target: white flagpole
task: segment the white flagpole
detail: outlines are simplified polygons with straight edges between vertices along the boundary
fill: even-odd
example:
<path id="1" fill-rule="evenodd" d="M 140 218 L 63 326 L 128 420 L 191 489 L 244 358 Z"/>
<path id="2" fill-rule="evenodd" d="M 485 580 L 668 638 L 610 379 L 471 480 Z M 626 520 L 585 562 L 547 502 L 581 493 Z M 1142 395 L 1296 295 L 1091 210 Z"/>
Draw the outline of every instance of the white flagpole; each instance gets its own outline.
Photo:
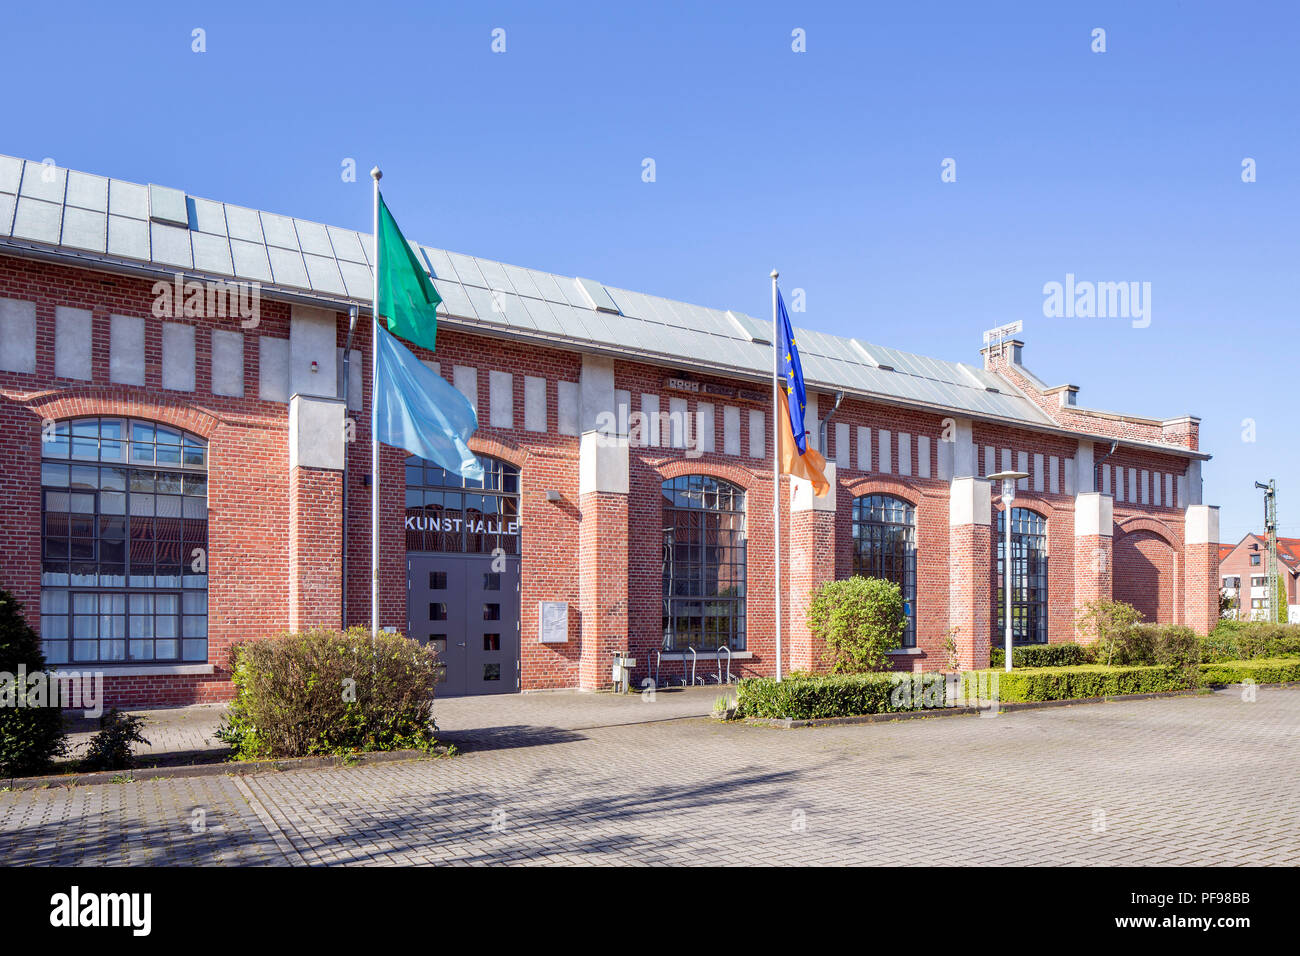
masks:
<path id="1" fill-rule="evenodd" d="M 777 318 L 777 281 L 779 273 L 775 269 L 771 271 L 772 287 L 773 334 L 772 338 L 773 358 L 773 448 L 773 502 L 775 535 L 774 556 L 775 591 L 774 605 L 775 617 L 775 676 L 778 683 L 782 678 L 782 605 L 780 477 L 779 443 L 780 439 L 779 420 L 780 387 L 779 382 L 778 350 L 780 341 Z"/>
<path id="2" fill-rule="evenodd" d="M 371 596 L 371 617 L 372 643 L 376 641 L 379 628 L 379 587 L 380 523 L 379 519 L 380 499 L 380 486 L 379 475 L 380 465 L 379 444 L 377 436 L 378 418 L 377 403 L 378 399 L 379 297 L 380 253 L 379 220 L 379 182 L 382 177 L 382 171 L 376 166 L 371 171 L 373 182 L 373 217 L 374 231 L 372 321 L 372 386 L 371 409 L 372 465 L 371 479 L 372 493 L 372 537 L 371 560 L 372 573 Z"/>

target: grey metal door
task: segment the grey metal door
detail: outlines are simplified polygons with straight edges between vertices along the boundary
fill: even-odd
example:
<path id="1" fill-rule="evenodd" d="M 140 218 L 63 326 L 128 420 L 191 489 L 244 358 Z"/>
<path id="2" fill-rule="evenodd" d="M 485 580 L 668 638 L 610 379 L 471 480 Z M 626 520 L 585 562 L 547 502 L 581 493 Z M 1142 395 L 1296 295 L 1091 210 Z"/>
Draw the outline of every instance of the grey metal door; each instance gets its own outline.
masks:
<path id="1" fill-rule="evenodd" d="M 445 666 L 439 689 L 441 697 L 518 692 L 519 688 L 520 630 L 520 566 L 518 557 L 468 554 L 408 554 L 408 635 L 422 643 L 432 642 Z"/>

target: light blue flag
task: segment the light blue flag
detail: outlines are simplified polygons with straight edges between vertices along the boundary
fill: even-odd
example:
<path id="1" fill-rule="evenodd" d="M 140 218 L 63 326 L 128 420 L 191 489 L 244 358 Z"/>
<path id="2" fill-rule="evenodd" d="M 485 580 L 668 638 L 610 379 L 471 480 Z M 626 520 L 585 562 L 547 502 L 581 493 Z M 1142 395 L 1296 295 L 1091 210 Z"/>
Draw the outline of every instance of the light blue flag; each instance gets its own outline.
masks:
<path id="1" fill-rule="evenodd" d="M 377 416 L 376 436 L 380 442 L 403 448 L 410 453 L 437 463 L 448 471 L 472 480 L 482 480 L 485 472 L 466 442 L 478 425 L 475 411 L 466 398 L 442 377 L 428 368 L 387 331 L 376 325 L 378 336 L 378 382 L 376 406 Z"/>

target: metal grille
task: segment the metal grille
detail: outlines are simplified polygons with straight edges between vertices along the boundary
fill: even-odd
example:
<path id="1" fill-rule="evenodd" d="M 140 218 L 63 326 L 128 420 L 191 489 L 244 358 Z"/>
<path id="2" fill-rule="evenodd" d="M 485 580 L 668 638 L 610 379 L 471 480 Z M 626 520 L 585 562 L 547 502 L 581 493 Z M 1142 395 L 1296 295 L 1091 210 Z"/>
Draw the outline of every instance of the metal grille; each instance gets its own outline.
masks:
<path id="1" fill-rule="evenodd" d="M 916 565 L 915 510 L 907 501 L 888 495 L 874 494 L 856 498 L 853 505 L 853 574 L 883 579 L 898 584 L 908 612 L 902 647 L 916 647 Z"/>
<path id="2" fill-rule="evenodd" d="M 1048 562 L 1045 518 L 1029 509 L 1012 508 L 1011 528 L 1012 632 L 1013 644 L 1047 643 Z M 994 617 L 996 624 L 993 640 L 996 646 L 1005 639 L 1004 555 L 1006 527 L 1005 510 L 999 512 L 995 561 L 996 584 Z"/>
<path id="3" fill-rule="evenodd" d="M 688 475 L 663 482 L 664 557 L 663 572 L 663 649 L 668 650 L 715 650 L 724 644 L 733 650 L 744 650 L 746 634 L 746 547 L 743 490 L 723 480 L 706 475 Z"/>

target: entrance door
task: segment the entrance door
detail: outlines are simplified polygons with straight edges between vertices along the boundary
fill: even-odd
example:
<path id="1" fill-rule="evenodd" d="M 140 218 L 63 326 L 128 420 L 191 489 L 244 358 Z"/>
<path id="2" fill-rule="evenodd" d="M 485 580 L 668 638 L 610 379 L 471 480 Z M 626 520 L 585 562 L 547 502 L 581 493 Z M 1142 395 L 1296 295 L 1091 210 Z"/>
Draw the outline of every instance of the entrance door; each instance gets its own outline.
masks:
<path id="1" fill-rule="evenodd" d="M 408 635 L 422 643 L 432 642 L 444 667 L 439 689 L 440 696 L 452 696 L 512 693 L 519 691 L 520 623 L 520 566 L 518 557 L 469 554 L 428 554 L 408 553 Z"/>

